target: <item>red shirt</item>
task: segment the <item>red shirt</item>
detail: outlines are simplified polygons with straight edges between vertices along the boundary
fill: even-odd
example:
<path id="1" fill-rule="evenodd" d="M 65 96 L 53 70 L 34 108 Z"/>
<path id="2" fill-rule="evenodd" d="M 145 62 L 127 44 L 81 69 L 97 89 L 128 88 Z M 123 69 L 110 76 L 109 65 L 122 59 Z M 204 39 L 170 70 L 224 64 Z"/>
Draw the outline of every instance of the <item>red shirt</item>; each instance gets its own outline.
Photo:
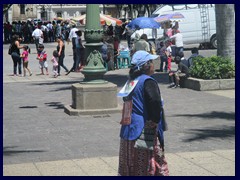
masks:
<path id="1" fill-rule="evenodd" d="M 37 58 L 41 61 L 46 61 L 47 59 L 47 55 L 45 51 L 40 52 L 42 53 L 38 53 Z"/>

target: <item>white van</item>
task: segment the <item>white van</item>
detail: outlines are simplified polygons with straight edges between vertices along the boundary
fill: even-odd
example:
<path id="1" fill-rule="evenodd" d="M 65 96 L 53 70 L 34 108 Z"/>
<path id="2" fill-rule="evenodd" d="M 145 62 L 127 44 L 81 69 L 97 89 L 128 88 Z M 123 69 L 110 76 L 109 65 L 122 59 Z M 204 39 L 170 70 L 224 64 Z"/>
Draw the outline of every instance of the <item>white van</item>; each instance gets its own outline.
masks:
<path id="1" fill-rule="evenodd" d="M 151 17 L 155 17 L 160 16 L 166 14 L 170 14 L 178 12 L 182 14 L 185 18 L 181 21 L 179 23 L 179 29 L 182 35 L 183 35 L 183 39 L 184 45 L 193 44 L 210 44 L 215 48 L 217 47 L 216 30 L 215 6 L 214 4 L 179 4 L 175 4 L 173 5 L 165 5 L 161 7 L 154 11 Z M 144 33 L 148 35 L 148 39 L 153 39 L 158 38 L 163 36 L 163 30 L 164 29 L 161 28 L 157 29 L 157 38 L 152 29 L 141 29 L 136 31 L 131 37 L 131 38 L 135 38 L 135 33 L 138 33 L 140 35 Z"/>

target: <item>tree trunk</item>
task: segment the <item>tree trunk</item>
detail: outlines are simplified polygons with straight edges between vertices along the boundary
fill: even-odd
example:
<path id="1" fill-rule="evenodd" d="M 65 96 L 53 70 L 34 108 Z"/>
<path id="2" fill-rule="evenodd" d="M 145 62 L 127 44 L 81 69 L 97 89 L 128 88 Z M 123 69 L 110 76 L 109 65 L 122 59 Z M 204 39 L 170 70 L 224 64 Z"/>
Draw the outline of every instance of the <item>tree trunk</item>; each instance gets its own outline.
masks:
<path id="1" fill-rule="evenodd" d="M 220 56 L 226 57 L 230 57 L 233 63 L 235 64 L 235 15 L 234 4 L 217 4 L 215 5 L 216 15 L 216 22 L 217 42 L 217 55 Z"/>

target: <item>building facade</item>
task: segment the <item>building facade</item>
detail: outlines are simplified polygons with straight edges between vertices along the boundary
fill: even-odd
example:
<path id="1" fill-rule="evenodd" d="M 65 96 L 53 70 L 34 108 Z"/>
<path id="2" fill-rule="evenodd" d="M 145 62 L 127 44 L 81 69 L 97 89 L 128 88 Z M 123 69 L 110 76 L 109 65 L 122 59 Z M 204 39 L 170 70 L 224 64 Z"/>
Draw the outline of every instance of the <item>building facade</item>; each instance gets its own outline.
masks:
<path id="1" fill-rule="evenodd" d="M 80 16 L 81 15 L 86 13 L 86 4 L 13 4 L 6 14 L 4 18 L 3 22 L 9 21 L 11 23 L 14 21 L 25 21 L 29 19 L 33 20 L 34 19 L 39 19 L 43 21 L 51 21 L 55 19 L 53 18 L 61 17 L 64 19 L 68 19 Z M 101 13 L 109 15 L 118 18 L 118 14 L 116 8 L 116 6 L 112 4 L 110 5 L 106 5 L 100 4 L 100 9 Z"/>

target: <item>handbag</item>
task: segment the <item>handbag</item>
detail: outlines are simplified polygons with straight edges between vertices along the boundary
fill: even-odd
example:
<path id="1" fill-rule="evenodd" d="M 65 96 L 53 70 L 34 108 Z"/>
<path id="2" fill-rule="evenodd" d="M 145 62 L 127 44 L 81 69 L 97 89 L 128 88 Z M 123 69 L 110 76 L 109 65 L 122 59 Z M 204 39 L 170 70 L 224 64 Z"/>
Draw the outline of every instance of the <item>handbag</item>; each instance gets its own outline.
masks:
<path id="1" fill-rule="evenodd" d="M 123 125 L 127 125 L 131 124 L 131 120 L 132 108 L 132 100 L 128 100 L 126 101 L 125 101 L 123 105 L 122 118 L 120 124 Z"/>
<path id="2" fill-rule="evenodd" d="M 139 137 L 135 142 L 134 148 L 139 149 L 145 150 L 149 150 L 153 151 L 154 147 L 154 141 L 157 130 L 156 132 L 156 128 L 149 128 L 145 127 L 142 131 L 140 136 Z"/>
<path id="3" fill-rule="evenodd" d="M 12 45 L 11 43 L 8 50 L 8 54 L 11 55 L 12 53 Z"/>

